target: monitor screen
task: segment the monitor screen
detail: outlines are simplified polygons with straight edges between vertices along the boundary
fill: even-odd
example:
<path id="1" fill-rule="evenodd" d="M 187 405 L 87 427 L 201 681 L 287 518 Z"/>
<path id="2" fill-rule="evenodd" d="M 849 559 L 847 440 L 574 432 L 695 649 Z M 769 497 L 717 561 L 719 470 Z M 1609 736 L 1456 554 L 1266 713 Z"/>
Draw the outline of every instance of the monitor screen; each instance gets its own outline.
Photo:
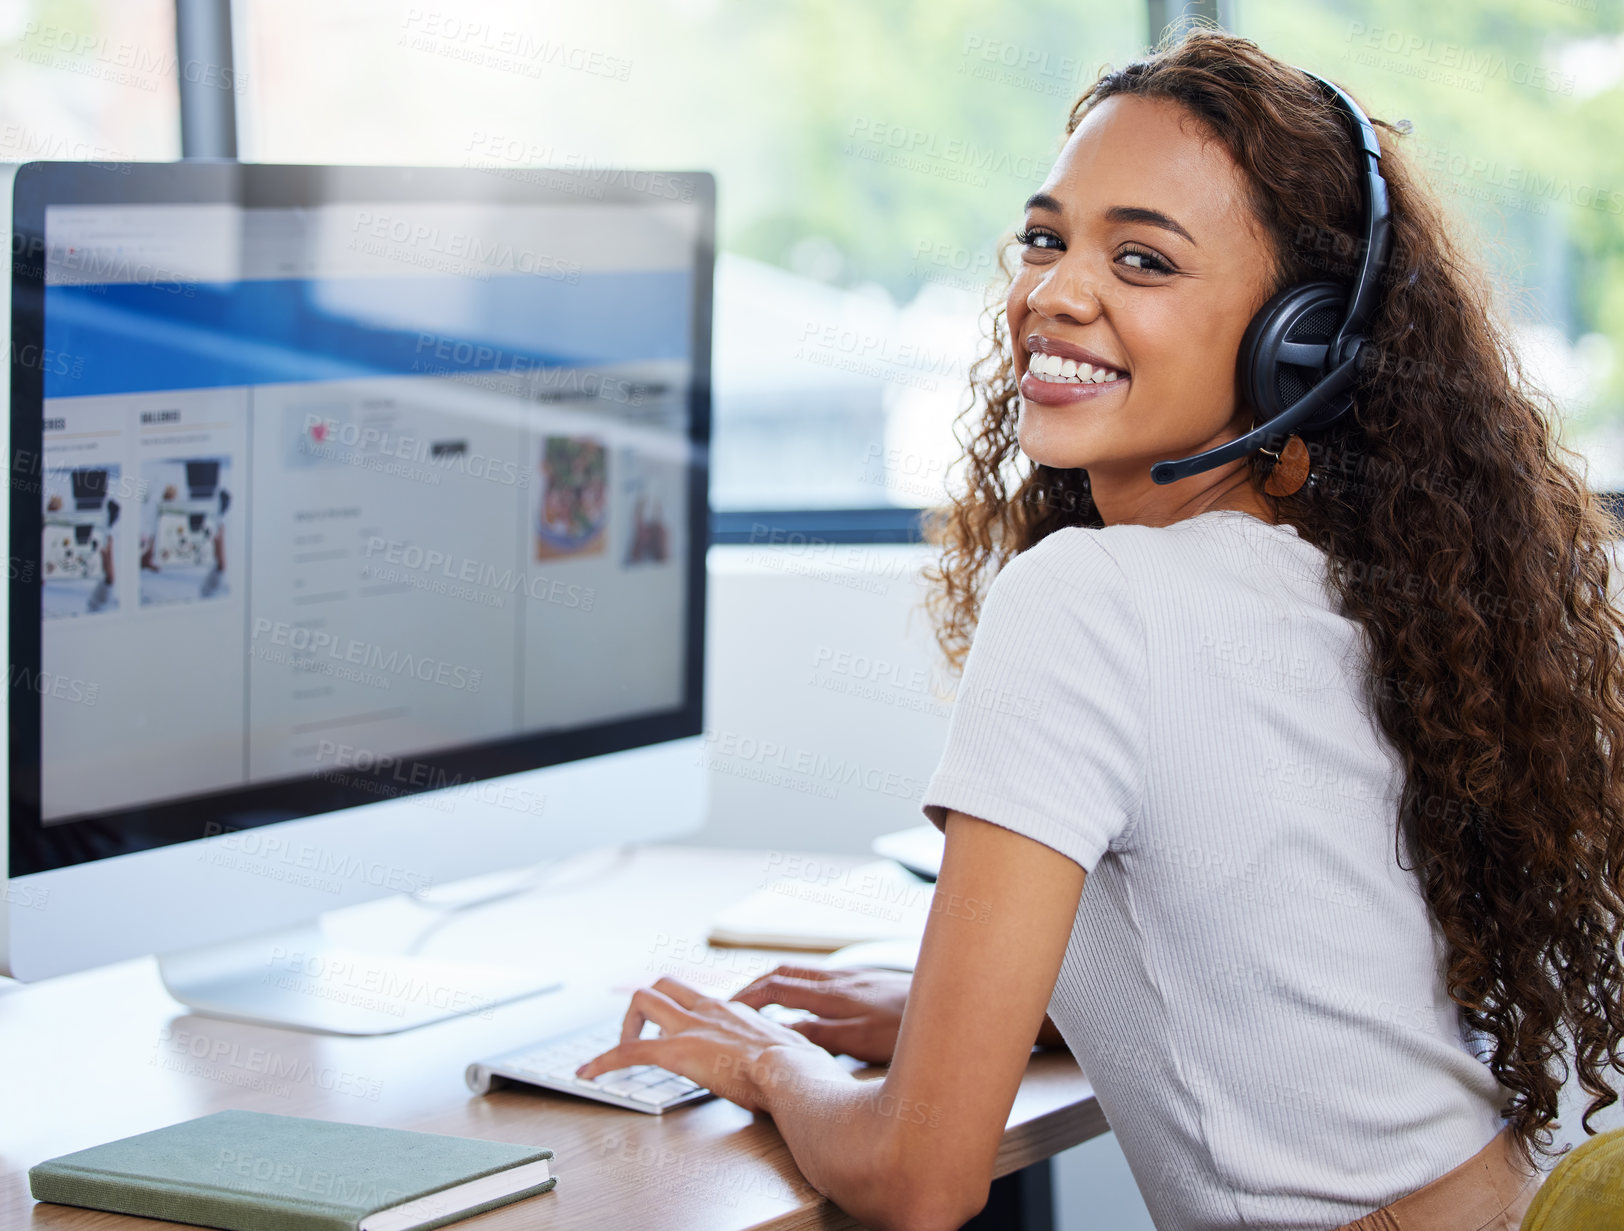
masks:
<path id="1" fill-rule="evenodd" d="M 38 226 L 38 286 L 16 287 L 16 342 L 35 327 L 41 362 L 13 375 L 13 455 L 37 445 L 24 501 L 13 464 L 13 636 L 13 874 L 486 778 L 699 731 L 712 209 L 708 176 L 673 176 L 586 193 L 580 176 L 553 172 L 518 183 L 478 171 L 188 167 L 131 168 L 160 177 L 121 194 L 81 168 L 54 194 L 46 175 L 19 185 L 15 248 Z"/>

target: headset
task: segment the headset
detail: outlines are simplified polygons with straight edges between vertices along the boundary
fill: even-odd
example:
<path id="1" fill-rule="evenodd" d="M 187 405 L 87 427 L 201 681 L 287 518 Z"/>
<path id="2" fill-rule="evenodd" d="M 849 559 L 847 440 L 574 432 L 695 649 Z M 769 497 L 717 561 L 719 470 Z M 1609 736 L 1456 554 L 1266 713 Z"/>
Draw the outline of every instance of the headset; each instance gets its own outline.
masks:
<path id="1" fill-rule="evenodd" d="M 1361 350 L 1369 340 L 1365 330 L 1377 306 L 1380 279 L 1388 257 L 1391 219 L 1386 182 L 1380 172 L 1381 149 L 1372 123 L 1352 97 L 1329 80 L 1299 69 L 1320 86 L 1328 101 L 1349 117 L 1362 184 L 1363 232 L 1361 264 L 1350 295 L 1338 282 L 1320 281 L 1289 286 L 1272 297 L 1249 323 L 1238 352 L 1238 370 L 1243 393 L 1263 423 L 1235 440 L 1186 458 L 1160 461 L 1150 468 L 1156 484 L 1168 484 L 1241 457 L 1255 449 L 1284 440 L 1294 432 L 1323 430 L 1351 410 Z"/>

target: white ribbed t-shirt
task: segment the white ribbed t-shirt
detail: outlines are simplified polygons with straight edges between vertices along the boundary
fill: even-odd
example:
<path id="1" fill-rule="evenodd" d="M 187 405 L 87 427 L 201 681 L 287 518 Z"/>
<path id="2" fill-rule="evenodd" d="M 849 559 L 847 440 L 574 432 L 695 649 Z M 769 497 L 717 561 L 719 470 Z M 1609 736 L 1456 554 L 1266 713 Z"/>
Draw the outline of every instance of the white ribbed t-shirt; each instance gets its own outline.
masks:
<path id="1" fill-rule="evenodd" d="M 1159 528 L 1132 525 L 1058 530 L 1008 564 L 991 585 L 965 667 L 944 754 L 923 801 L 937 825 L 953 809 L 1028 836 L 1075 860 L 1088 874 L 1049 1012 L 1092 1083 L 1159 1229 L 1326 1229 L 1377 1209 L 1461 1164 L 1500 1130 L 1503 1089 L 1471 1049 L 1442 979 L 1444 949 L 1414 875 L 1400 866 L 1395 838 L 1402 765 L 1365 700 L 1369 662 L 1359 626 L 1339 613 L 1321 550 L 1289 528 L 1225 509 Z"/>

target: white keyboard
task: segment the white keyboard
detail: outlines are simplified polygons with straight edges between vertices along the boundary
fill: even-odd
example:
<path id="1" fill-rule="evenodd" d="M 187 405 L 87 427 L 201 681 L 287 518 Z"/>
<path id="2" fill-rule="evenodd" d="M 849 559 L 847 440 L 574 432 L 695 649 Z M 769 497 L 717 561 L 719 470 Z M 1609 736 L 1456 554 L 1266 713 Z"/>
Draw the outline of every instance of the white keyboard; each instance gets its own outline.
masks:
<path id="1" fill-rule="evenodd" d="M 575 1077 L 576 1068 L 618 1044 L 623 1018 L 616 1016 L 468 1066 L 464 1080 L 475 1094 L 487 1094 L 499 1078 L 600 1101 L 621 1108 L 655 1114 L 710 1097 L 712 1093 L 694 1082 L 656 1066 L 644 1065 L 613 1071 L 588 1081 Z M 815 1015 L 806 1011 L 770 1004 L 760 1010 L 762 1016 L 786 1026 Z"/>
<path id="2" fill-rule="evenodd" d="M 622 1019 L 617 1017 L 467 1066 L 465 1076 L 468 1086 L 477 1094 L 486 1094 L 492 1087 L 494 1077 L 597 1100 L 624 1109 L 656 1114 L 709 1097 L 711 1092 L 692 1081 L 650 1064 L 608 1072 L 588 1081 L 577 1078 L 574 1071 L 582 1064 L 618 1044 Z"/>

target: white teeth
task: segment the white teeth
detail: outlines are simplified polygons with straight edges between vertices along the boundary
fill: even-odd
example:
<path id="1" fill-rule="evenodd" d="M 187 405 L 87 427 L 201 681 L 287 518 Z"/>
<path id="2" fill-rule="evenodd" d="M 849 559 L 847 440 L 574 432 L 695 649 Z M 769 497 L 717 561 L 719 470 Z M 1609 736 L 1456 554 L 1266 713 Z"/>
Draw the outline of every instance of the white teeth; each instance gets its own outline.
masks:
<path id="1" fill-rule="evenodd" d="M 1100 367 L 1068 358 L 1063 360 L 1058 356 L 1041 352 L 1030 352 L 1028 370 L 1030 374 L 1052 383 L 1088 383 L 1103 384 L 1122 378 L 1122 374 L 1105 367 Z"/>

